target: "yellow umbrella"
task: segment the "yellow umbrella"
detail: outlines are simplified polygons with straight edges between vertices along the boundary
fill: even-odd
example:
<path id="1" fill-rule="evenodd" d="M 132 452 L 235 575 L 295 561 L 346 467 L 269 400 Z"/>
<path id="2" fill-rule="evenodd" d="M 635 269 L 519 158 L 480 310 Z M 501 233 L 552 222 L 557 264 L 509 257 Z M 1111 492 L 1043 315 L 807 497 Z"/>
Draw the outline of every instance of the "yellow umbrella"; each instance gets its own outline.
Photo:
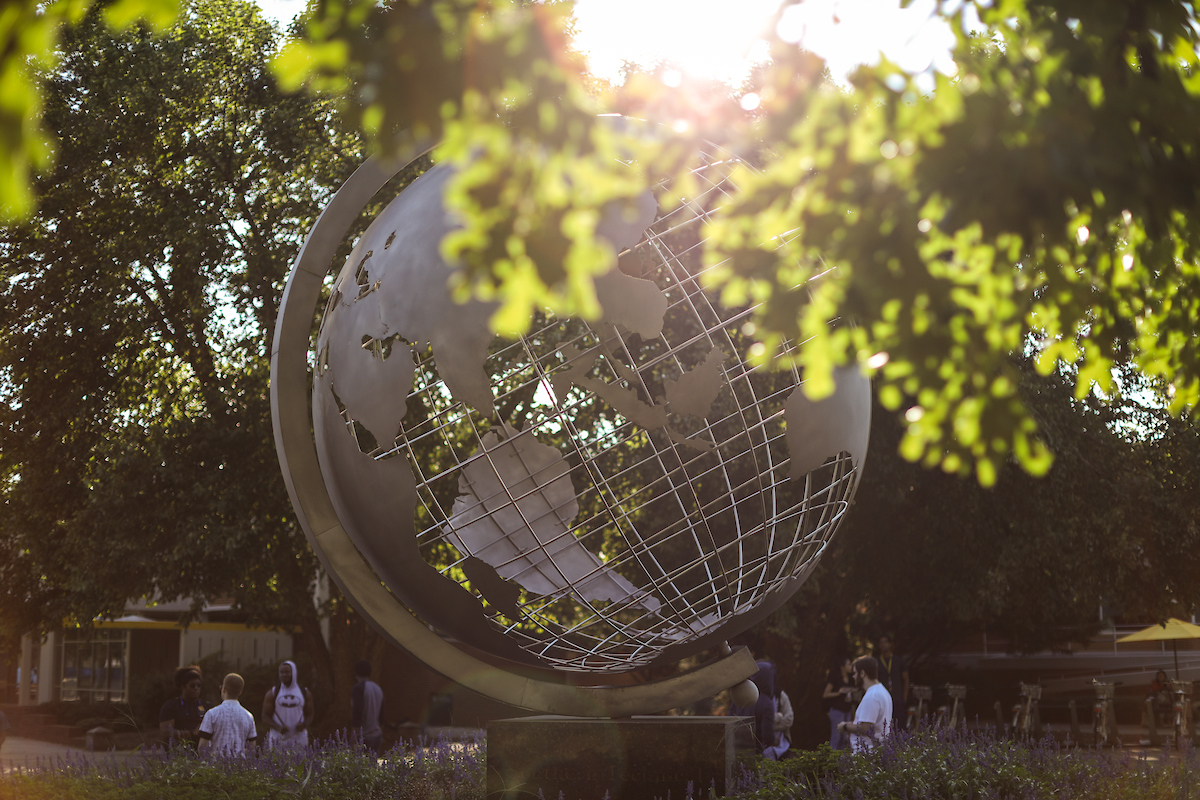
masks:
<path id="1" fill-rule="evenodd" d="M 1169 618 L 1165 623 L 1157 624 L 1120 638 L 1117 643 L 1172 640 L 1176 676 L 1177 680 L 1179 676 L 1177 649 L 1177 641 L 1181 639 L 1200 639 L 1200 626 L 1174 618 Z"/>

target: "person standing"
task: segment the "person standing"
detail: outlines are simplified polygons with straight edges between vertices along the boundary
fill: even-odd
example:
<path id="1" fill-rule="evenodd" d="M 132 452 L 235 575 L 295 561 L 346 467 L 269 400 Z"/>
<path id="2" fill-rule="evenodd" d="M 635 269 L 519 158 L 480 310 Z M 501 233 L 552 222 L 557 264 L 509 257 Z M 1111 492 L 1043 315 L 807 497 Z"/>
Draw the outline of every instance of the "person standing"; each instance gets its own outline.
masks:
<path id="1" fill-rule="evenodd" d="M 852 673 L 857 687 L 865 689 L 865 693 L 856 710 L 853 722 L 841 722 L 838 726 L 841 732 L 851 736 L 851 747 L 856 752 L 865 752 L 873 748 L 888 733 L 893 716 L 892 697 L 879 681 L 879 667 L 875 659 L 869 656 L 862 656 L 852 663 Z"/>
<path id="2" fill-rule="evenodd" d="M 903 657 L 895 654 L 892 637 L 886 634 L 880 637 L 878 647 L 880 671 L 880 680 L 891 696 L 893 704 L 893 729 L 902 730 L 906 729 L 907 701 L 909 690 L 909 678 L 908 665 Z"/>
<path id="3" fill-rule="evenodd" d="M 789 699 L 785 691 L 779 688 L 774 699 L 776 710 L 774 716 L 774 744 L 770 747 L 764 748 L 764 756 L 772 760 L 781 760 L 790 747 L 790 729 L 794 721 L 794 713 Z"/>
<path id="4" fill-rule="evenodd" d="M 351 720 L 351 728 L 361 734 L 365 746 L 380 756 L 382 752 L 382 725 L 384 697 L 381 688 L 371 680 L 371 665 L 369 661 L 361 660 L 354 665 L 356 683 L 351 692 L 352 715 Z"/>
<path id="5" fill-rule="evenodd" d="M 308 743 L 308 728 L 313 718 L 314 706 L 309 689 L 299 686 L 295 664 L 290 661 L 283 661 L 278 670 L 279 683 L 265 693 L 262 710 L 262 718 L 269 729 L 267 739 L 268 747 L 286 747 L 305 748 Z"/>
<path id="6" fill-rule="evenodd" d="M 186 742 L 194 746 L 199 743 L 199 728 L 208 708 L 201 698 L 202 678 L 199 667 L 193 665 L 178 668 L 174 675 L 174 683 L 180 695 L 166 701 L 159 711 L 160 735 L 169 744 L 175 742 Z"/>
<path id="7" fill-rule="evenodd" d="M 839 727 L 842 722 L 850 719 L 851 707 L 850 696 L 853 690 L 851 659 L 845 656 L 829 670 L 827 681 L 822 697 L 830 722 L 830 745 L 835 750 L 848 749 L 849 743 L 848 738 L 843 735 Z"/>
<path id="8" fill-rule="evenodd" d="M 204 753 L 210 749 L 217 754 L 244 755 L 248 745 L 258 738 L 253 716 L 239 703 L 239 698 L 244 688 L 244 679 L 236 673 L 229 673 L 223 679 L 221 692 L 223 702 L 206 713 L 199 727 L 199 752 Z"/>
<path id="9" fill-rule="evenodd" d="M 763 754 L 765 749 L 771 747 L 775 741 L 774 722 L 776 710 L 775 695 L 775 666 L 769 661 L 757 661 L 758 672 L 750 679 L 758 688 L 758 698 L 754 706 L 745 706 L 731 705 L 728 716 L 753 717 L 753 745 L 756 753 Z"/>
<path id="10" fill-rule="evenodd" d="M 1151 685 L 1149 698 L 1152 702 L 1152 708 L 1156 718 L 1156 724 L 1170 724 L 1171 714 L 1174 702 L 1170 682 L 1166 672 L 1159 669 Z"/>

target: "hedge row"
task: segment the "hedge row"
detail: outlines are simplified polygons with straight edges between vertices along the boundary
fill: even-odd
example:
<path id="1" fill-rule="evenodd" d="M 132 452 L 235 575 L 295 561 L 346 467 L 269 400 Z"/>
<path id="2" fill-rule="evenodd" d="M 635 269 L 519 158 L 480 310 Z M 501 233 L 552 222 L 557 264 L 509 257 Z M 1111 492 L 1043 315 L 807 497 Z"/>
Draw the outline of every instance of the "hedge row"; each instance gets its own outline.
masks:
<path id="1" fill-rule="evenodd" d="M 1087 800 L 1174 800 L 1200 791 L 1200 761 L 1193 750 L 1169 760 L 1064 747 L 1049 740 L 1033 743 L 1010 741 L 993 735 L 942 731 L 896 736 L 869 754 L 848 754 L 822 749 L 798 753 L 783 762 L 758 762 L 743 769 L 734 796 L 739 800 L 925 800 L 1050 800 L 1060 798 Z M 283 797 L 317 800 L 484 800 L 485 762 L 483 743 L 420 742 L 398 747 L 381 760 L 354 743 L 334 738 L 301 751 L 265 751 L 238 758 L 205 759 L 186 748 L 153 752 L 121 762 L 108 757 L 34 765 L 0 778 L 0 800 L 211 800 L 264 800 Z M 603 800 L 599 797 L 558 800 Z"/>
<path id="2" fill-rule="evenodd" d="M 763 762 L 741 776 L 737 794 L 738 800 L 915 800 L 949 800 L 1171 800 L 1188 797 L 1200 790 L 1200 760 L 1193 749 L 1170 757 L 1161 751 L 1103 752 L 1056 743 L 1053 739 L 1031 742 L 998 737 L 992 729 L 980 732 L 934 731 L 894 736 L 871 753 L 855 754 L 833 751 L 826 745 L 815 751 L 803 752 L 781 762 Z"/>
<path id="3" fill-rule="evenodd" d="M 0 799 L 27 800 L 212 800 L 264 800 L 287 797 L 299 800 L 373 800 L 383 798 L 402 800 L 483 800 L 484 751 L 481 743 L 420 742 L 406 747 L 397 747 L 382 760 L 357 744 L 336 737 L 301 750 L 261 750 L 242 757 L 202 757 L 186 746 L 169 750 L 155 749 L 142 756 L 120 760 L 107 756 L 70 758 L 51 763 L 32 764 L 0 778 Z"/>

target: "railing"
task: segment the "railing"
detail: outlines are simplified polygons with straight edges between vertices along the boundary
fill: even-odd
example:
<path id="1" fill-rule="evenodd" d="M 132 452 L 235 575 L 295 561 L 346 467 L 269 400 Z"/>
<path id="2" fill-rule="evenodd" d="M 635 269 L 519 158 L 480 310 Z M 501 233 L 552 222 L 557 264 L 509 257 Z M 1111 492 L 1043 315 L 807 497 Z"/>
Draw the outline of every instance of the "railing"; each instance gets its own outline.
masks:
<path id="1" fill-rule="evenodd" d="M 1055 629 L 1063 640 L 1066 655 L 1087 652 L 1097 653 L 1098 648 L 1114 653 L 1123 654 L 1129 652 L 1149 652 L 1144 649 L 1138 650 L 1135 645 L 1118 645 L 1117 640 L 1126 635 L 1136 632 L 1154 624 L 1153 620 L 1142 623 L 1126 623 L 1111 626 L 1090 636 L 1087 644 L 1081 645 L 1076 641 L 1069 640 L 1077 628 L 1061 626 Z M 953 656 L 980 655 L 987 657 L 1002 657 L 1008 655 L 1009 639 L 983 632 L 965 640 L 949 651 Z M 1187 639 L 1178 641 L 1180 652 L 1196 652 L 1200 657 L 1200 640 L 1196 640 L 1195 651 Z M 1157 644 L 1156 652 L 1172 652 L 1167 642 L 1154 643 L 1140 643 L 1143 648 L 1147 644 Z"/>

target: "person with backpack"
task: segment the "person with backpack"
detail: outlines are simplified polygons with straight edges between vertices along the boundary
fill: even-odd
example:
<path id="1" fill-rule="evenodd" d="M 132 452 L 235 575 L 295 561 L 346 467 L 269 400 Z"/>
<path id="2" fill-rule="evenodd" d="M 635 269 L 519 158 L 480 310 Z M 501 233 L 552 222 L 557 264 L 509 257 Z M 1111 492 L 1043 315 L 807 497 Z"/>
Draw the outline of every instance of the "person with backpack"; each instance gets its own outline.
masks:
<path id="1" fill-rule="evenodd" d="M 279 667 L 279 683 L 266 692 L 263 702 L 262 718 L 268 727 L 267 747 L 277 747 L 302 748 L 308 745 L 308 729 L 313 719 L 314 705 L 310 691 L 299 685 L 295 663 L 285 660 Z"/>
<path id="2" fill-rule="evenodd" d="M 774 726 L 775 717 L 777 710 L 775 698 L 775 665 L 768 660 L 757 662 L 758 671 L 751 679 L 758 689 L 758 699 L 753 706 L 730 705 L 728 716 L 752 717 L 753 746 L 757 754 L 764 754 L 765 749 L 773 747 L 776 740 Z"/>
<path id="3" fill-rule="evenodd" d="M 764 756 L 772 760 L 781 760 L 790 749 L 791 735 L 791 727 L 794 721 L 794 713 L 787 693 L 777 687 L 775 699 L 776 711 L 774 719 L 774 743 L 772 747 L 764 748 Z"/>

